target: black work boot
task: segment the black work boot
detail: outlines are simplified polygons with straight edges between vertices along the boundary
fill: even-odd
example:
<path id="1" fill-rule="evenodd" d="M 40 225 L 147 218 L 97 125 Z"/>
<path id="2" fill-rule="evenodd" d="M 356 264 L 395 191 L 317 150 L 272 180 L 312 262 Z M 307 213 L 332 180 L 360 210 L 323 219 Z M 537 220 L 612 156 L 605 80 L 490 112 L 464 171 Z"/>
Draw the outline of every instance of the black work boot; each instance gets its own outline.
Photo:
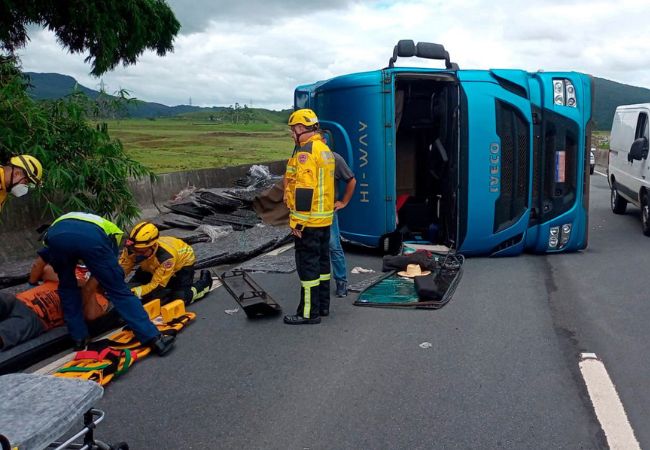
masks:
<path id="1" fill-rule="evenodd" d="M 205 282 L 209 289 L 211 288 L 213 284 L 213 280 L 212 275 L 210 271 L 205 269 L 200 271 L 200 280 L 204 282 Z"/>
<path id="2" fill-rule="evenodd" d="M 175 336 L 169 335 L 165 335 L 161 334 L 150 343 L 149 345 L 155 353 L 159 356 L 163 356 L 167 354 L 172 349 L 174 344 Z"/>
<path id="3" fill-rule="evenodd" d="M 73 350 L 77 352 L 86 350 L 89 343 L 90 343 L 90 338 L 88 337 L 82 338 L 84 339 L 74 341 Z"/>
<path id="4" fill-rule="evenodd" d="M 320 317 L 308 318 L 298 315 L 285 315 L 284 318 L 284 323 L 292 325 L 309 324 L 318 324 L 322 321 Z"/>
<path id="5" fill-rule="evenodd" d="M 319 313 L 319 314 L 321 317 L 325 317 L 329 316 L 329 309 L 321 309 Z"/>

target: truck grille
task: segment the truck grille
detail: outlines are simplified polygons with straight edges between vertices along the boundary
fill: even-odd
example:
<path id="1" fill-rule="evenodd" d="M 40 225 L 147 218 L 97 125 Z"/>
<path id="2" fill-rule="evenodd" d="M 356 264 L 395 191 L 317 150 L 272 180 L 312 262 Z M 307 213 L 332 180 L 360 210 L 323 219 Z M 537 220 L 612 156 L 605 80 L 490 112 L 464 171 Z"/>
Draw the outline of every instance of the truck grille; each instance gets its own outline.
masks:
<path id="1" fill-rule="evenodd" d="M 498 232 L 510 226 L 524 214 L 528 205 L 530 154 L 530 127 L 528 122 L 518 109 L 507 103 L 500 101 L 496 101 L 496 121 L 497 133 L 501 141 L 501 168 L 500 195 L 495 204 L 494 232 Z"/>

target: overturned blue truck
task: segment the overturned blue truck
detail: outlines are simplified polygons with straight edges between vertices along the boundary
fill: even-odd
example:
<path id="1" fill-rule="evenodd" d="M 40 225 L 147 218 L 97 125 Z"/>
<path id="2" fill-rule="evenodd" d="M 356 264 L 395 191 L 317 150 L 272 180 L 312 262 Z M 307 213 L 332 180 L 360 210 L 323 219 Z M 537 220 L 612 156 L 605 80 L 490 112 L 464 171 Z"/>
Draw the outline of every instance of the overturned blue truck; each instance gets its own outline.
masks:
<path id="1" fill-rule="evenodd" d="M 343 156 L 356 174 L 358 187 L 348 207 L 340 212 L 341 235 L 351 241 L 388 250 L 401 231 L 418 232 L 428 240 L 447 245 L 467 255 L 515 255 L 525 251 L 544 253 L 576 251 L 587 247 L 590 142 L 593 88 L 591 76 L 574 72 L 528 72 L 520 70 L 460 70 L 442 45 L 404 40 L 398 42 L 386 69 L 346 75 L 297 87 L 294 94 L 294 108 L 312 108 L 320 118 L 322 128 L 332 149 Z M 394 67 L 397 57 L 416 57 L 444 61 L 445 68 Z"/>

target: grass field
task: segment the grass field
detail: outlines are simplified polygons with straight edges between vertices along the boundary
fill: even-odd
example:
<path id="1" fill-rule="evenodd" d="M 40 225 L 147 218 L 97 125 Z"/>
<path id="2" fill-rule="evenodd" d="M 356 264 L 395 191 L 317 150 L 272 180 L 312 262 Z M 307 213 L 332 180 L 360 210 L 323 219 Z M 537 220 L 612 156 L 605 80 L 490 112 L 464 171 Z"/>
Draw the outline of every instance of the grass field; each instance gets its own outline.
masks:
<path id="1" fill-rule="evenodd" d="M 177 119 L 133 119 L 108 121 L 109 133 L 111 137 L 120 139 L 129 155 L 157 173 L 163 173 L 195 169 L 220 167 L 285 159 L 289 157 L 293 148 L 293 144 L 287 127 L 279 123 L 255 123 L 247 125 L 222 124 L 205 121 L 197 121 L 190 118 Z"/>
<path id="2" fill-rule="evenodd" d="M 152 120 L 142 119 L 133 119 L 108 121 L 110 135 L 121 140 L 128 154 L 157 173 L 163 173 L 195 169 L 220 167 L 288 159 L 294 147 L 288 129 L 283 123 L 277 122 L 244 124 L 238 125 L 211 122 L 194 117 L 173 118 Z M 596 131 L 592 135 L 592 146 L 603 149 L 608 147 L 609 132 Z"/>

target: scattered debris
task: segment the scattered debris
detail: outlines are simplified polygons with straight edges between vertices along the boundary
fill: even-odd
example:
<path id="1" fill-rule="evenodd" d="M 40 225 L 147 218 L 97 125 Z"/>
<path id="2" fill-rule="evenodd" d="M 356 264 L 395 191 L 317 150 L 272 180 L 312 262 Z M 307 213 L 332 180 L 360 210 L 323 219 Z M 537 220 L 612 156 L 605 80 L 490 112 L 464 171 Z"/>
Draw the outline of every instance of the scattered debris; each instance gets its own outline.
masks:
<path id="1" fill-rule="evenodd" d="M 285 273 L 291 273 L 297 270 L 296 269 L 295 256 L 293 252 L 287 252 L 276 255 L 268 253 L 254 258 L 247 261 L 235 269 L 249 272 Z"/>
<path id="2" fill-rule="evenodd" d="M 374 273 L 375 271 L 371 269 L 367 269 L 360 267 L 354 267 L 351 271 L 352 274 L 370 273 Z"/>
<path id="3" fill-rule="evenodd" d="M 228 309 L 224 311 L 225 313 L 229 315 L 233 315 L 239 312 L 240 308 L 239 307 L 232 309 Z"/>
<path id="4" fill-rule="evenodd" d="M 424 342 L 420 344 L 419 343 L 419 347 L 423 349 L 427 349 L 432 347 L 434 345 L 430 342 Z"/>

